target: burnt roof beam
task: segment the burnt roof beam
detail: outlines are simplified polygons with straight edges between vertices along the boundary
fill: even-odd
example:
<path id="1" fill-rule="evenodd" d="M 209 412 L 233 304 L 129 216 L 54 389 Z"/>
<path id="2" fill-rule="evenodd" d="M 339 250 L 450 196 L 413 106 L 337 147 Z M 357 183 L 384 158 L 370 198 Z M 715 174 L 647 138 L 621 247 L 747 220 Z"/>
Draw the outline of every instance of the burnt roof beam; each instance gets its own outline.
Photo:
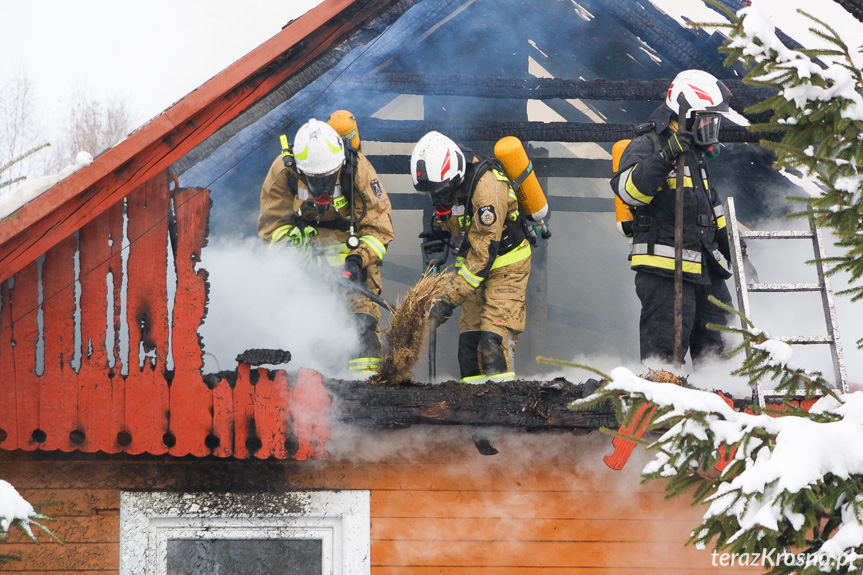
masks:
<path id="1" fill-rule="evenodd" d="M 433 130 L 444 132 L 452 139 L 461 143 L 472 142 L 494 142 L 505 136 L 515 136 L 523 141 L 544 142 L 605 142 L 610 143 L 634 137 L 635 124 L 612 124 L 557 122 L 461 122 L 450 125 L 442 125 L 436 122 L 405 120 L 381 120 L 374 118 L 358 118 L 363 140 L 375 141 L 412 143 L 417 141 L 426 133 Z M 754 132 L 738 126 L 722 127 L 720 140 L 726 143 L 753 143 L 762 140 L 781 140 L 781 132 Z"/>
<path id="2" fill-rule="evenodd" d="M 559 78 L 509 78 L 454 75 L 400 73 L 365 75 L 345 74 L 339 80 L 346 87 L 373 92 L 389 92 L 401 94 L 458 96 L 522 100 L 575 99 L 625 101 L 631 100 L 663 101 L 672 78 L 645 80 L 618 80 L 596 79 L 575 80 Z M 772 90 L 746 84 L 737 78 L 722 79 L 733 94 L 732 105 L 738 108 L 746 108 L 772 95 Z"/>

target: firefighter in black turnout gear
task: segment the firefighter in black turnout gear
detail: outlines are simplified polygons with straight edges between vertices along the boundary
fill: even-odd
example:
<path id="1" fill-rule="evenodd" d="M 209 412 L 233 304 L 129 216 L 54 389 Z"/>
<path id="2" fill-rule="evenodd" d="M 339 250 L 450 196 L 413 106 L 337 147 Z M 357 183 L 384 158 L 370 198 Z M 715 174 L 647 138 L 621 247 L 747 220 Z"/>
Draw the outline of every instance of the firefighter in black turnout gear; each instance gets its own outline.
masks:
<path id="1" fill-rule="evenodd" d="M 622 154 L 619 168 L 611 180 L 614 193 L 634 211 L 630 265 L 635 272 L 636 292 L 641 302 L 640 326 L 640 352 L 642 361 L 654 358 L 670 365 L 674 360 L 674 303 L 676 172 L 677 157 L 685 156 L 684 181 L 684 219 L 682 239 L 683 296 L 682 301 L 682 356 L 689 350 L 693 363 L 722 354 L 726 348 L 721 333 L 707 328 L 708 323 L 727 325 L 730 318 L 726 312 L 708 300 L 710 295 L 731 306 L 731 298 L 725 282 L 731 275 L 726 263 L 730 260 L 728 236 L 722 203 L 710 181 L 706 159 L 719 155 L 718 138 L 720 120 L 729 110 L 730 90 L 720 81 L 701 70 L 686 70 L 677 75 L 668 90 L 665 103 L 656 110 Z M 684 118 L 678 118 L 679 110 L 687 110 Z"/>

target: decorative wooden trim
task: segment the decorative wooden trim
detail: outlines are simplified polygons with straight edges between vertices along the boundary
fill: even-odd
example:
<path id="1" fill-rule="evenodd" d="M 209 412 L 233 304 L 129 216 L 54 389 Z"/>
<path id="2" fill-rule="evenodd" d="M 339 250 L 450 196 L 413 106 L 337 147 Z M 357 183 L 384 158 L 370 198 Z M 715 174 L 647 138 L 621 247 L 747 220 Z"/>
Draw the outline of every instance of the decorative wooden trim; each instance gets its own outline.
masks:
<path id="1" fill-rule="evenodd" d="M 196 189 L 170 190 L 168 174 L 162 172 L 48 251 L 43 260 L 28 264 L 0 289 L 0 449 L 208 456 L 248 458 L 319 459 L 328 457 L 324 445 L 329 438 L 331 400 L 319 374 L 306 369 L 294 374 L 239 364 L 237 377 L 202 377 L 202 350 L 197 331 L 205 316 L 207 297 L 206 271 L 195 269 L 206 240 L 210 205 L 209 190 Z M 168 260 L 173 264 L 177 284 L 170 319 L 168 312 Z M 169 350 L 175 364 L 169 371 Z"/>

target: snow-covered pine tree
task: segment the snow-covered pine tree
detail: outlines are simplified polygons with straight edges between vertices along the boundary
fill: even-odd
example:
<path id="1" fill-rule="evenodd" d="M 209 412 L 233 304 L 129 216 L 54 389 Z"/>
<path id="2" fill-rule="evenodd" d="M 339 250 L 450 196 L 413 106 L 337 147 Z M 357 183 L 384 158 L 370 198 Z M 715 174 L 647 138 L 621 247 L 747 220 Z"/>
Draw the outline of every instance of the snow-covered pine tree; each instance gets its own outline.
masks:
<path id="1" fill-rule="evenodd" d="M 575 409 L 611 400 L 621 423 L 628 426 L 636 416 L 650 417 L 649 433 L 658 438 L 644 444 L 655 456 L 642 472 L 643 481 L 664 479 L 669 497 L 690 493 L 694 503 L 708 505 L 701 524 L 693 529 L 689 544 L 712 548 L 719 565 L 756 565 L 770 575 L 859 572 L 863 566 L 863 391 L 838 396 L 819 373 L 789 367 L 790 349 L 783 343 L 772 339 L 744 319 L 745 328 L 722 328 L 742 335 L 743 340 L 731 353 L 750 348 L 752 354 L 733 375 L 778 382 L 770 387 L 784 392 L 783 404 L 766 409 L 736 410 L 718 394 L 670 384 L 646 381 L 624 368 L 616 368 L 594 394 L 570 406 Z M 847 271 L 853 283 L 863 275 L 863 207 L 860 167 L 863 163 L 863 53 L 849 47 L 829 25 L 801 12 L 815 25 L 811 30 L 832 47 L 824 50 L 791 50 L 782 44 L 769 22 L 751 6 L 733 13 L 707 0 L 728 15 L 728 61 L 742 60 L 750 71 L 744 81 L 774 89 L 777 95 L 751 108 L 750 112 L 773 111 L 770 122 L 752 127 L 757 130 L 782 130 L 781 142 L 762 142 L 777 152 L 777 168 L 794 170 L 816 181 L 822 192 L 808 203 L 821 224 L 835 230 L 845 255 L 830 259 L 834 271 Z M 793 405 L 793 395 L 822 398 L 807 411 Z M 855 301 L 863 298 L 863 286 L 846 290 Z M 646 402 L 657 409 L 640 410 Z"/>
<path id="2" fill-rule="evenodd" d="M 821 225 L 834 230 L 842 255 L 829 258 L 830 273 L 848 272 L 851 285 L 863 276 L 863 195 L 861 191 L 863 163 L 863 54 L 858 47 L 850 47 L 829 24 L 803 11 L 799 11 L 801 20 L 808 19 L 810 32 L 821 38 L 826 48 L 793 50 L 786 47 L 777 36 L 771 23 L 754 8 L 745 8 L 734 14 L 713 0 L 706 0 L 727 15 L 731 22 L 727 27 L 729 38 L 720 50 L 727 53 L 726 64 L 741 60 L 748 71 L 744 82 L 774 90 L 775 95 L 749 108 L 751 113 L 772 112 L 768 123 L 752 125 L 751 129 L 781 133 L 781 141 L 761 141 L 763 145 L 775 151 L 778 157 L 775 167 L 799 173 L 817 183 L 821 193 L 813 198 L 790 198 L 806 202 Z M 863 285 L 852 286 L 840 293 L 850 295 L 853 301 L 863 299 Z M 796 215 L 807 215 L 805 210 Z M 862 338 L 857 346 L 863 347 Z"/>

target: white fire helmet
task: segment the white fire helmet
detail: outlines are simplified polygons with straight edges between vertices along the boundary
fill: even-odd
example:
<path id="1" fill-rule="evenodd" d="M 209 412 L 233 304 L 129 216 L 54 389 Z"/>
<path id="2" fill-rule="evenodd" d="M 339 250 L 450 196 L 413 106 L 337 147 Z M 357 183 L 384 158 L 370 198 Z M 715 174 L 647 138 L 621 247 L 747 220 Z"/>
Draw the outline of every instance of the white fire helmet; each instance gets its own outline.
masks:
<path id="1" fill-rule="evenodd" d="M 333 127 L 326 123 L 312 118 L 300 127 L 297 132 L 293 146 L 293 154 L 297 170 L 304 179 L 312 196 L 316 198 L 322 195 L 329 198 L 338 180 L 340 170 L 345 160 L 344 144 L 341 138 Z"/>
<path id="2" fill-rule="evenodd" d="M 665 104 L 671 111 L 677 114 L 680 108 L 679 97 L 683 96 L 689 108 L 686 117 L 688 118 L 698 112 L 714 112 L 724 115 L 729 112 L 729 101 L 732 94 L 725 84 L 710 74 L 704 71 L 692 69 L 680 72 L 674 79 L 668 89 Z"/>
<path id="3" fill-rule="evenodd" d="M 431 131 L 423 136 L 414 147 L 411 157 L 411 169 L 412 179 L 415 189 L 419 192 L 428 193 L 435 205 L 446 205 L 451 206 L 457 189 L 465 173 L 466 165 L 465 157 L 457 145 L 451 139 L 436 131 Z"/>
<path id="4" fill-rule="evenodd" d="M 685 129 L 692 132 L 695 143 L 703 149 L 708 157 L 715 157 L 719 152 L 718 144 L 721 116 L 726 116 L 730 109 L 728 103 L 732 94 L 725 84 L 710 74 L 700 70 L 685 70 L 677 75 L 668 88 L 665 105 L 675 114 L 679 114 L 681 103 L 685 101 L 687 108 Z"/>

